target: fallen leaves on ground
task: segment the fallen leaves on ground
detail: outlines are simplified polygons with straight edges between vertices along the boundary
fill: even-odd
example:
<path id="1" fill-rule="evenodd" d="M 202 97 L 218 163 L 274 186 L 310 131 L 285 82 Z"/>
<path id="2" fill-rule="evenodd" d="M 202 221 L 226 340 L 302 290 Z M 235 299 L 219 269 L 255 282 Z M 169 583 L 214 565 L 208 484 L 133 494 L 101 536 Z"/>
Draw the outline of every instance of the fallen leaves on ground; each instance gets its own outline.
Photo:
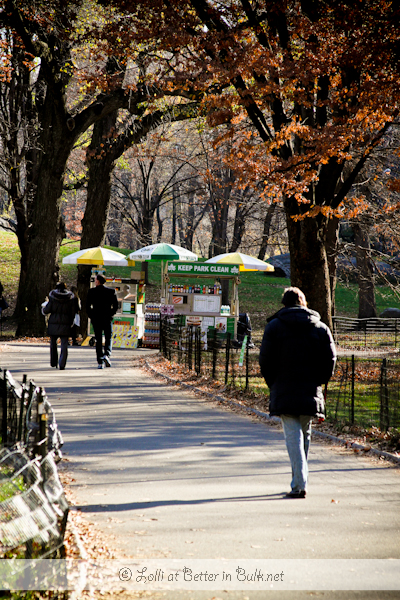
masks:
<path id="1" fill-rule="evenodd" d="M 167 377 L 170 384 L 179 385 L 184 384 L 192 386 L 197 390 L 207 396 L 214 396 L 218 403 L 218 396 L 222 396 L 226 400 L 234 402 L 236 406 L 229 409 L 239 411 L 241 407 L 254 409 L 268 414 L 268 398 L 263 394 L 257 394 L 253 392 L 227 386 L 207 376 L 197 374 L 193 371 L 189 371 L 183 366 L 172 362 L 159 355 L 155 355 L 144 359 L 138 359 L 135 364 L 140 366 L 149 373 Z M 324 421 L 325 422 L 312 424 L 314 429 L 336 437 L 346 442 L 349 448 L 353 443 L 365 446 L 365 448 L 357 451 L 367 452 L 373 448 L 391 453 L 400 457 L 400 433 L 398 429 L 391 428 L 386 432 L 381 432 L 376 426 L 366 429 L 356 425 L 345 426 Z M 262 416 L 253 415 L 257 418 L 262 418 Z M 146 366 L 146 362 L 150 365 L 150 369 Z"/>

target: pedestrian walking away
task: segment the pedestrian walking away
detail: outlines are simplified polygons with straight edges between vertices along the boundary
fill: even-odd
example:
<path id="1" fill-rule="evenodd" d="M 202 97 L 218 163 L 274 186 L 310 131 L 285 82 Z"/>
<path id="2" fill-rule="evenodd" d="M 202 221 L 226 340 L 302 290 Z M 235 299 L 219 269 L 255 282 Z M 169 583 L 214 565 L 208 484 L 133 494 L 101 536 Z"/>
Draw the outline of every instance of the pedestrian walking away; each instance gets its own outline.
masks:
<path id="1" fill-rule="evenodd" d="M 75 314 L 74 303 L 74 296 L 72 292 L 68 291 L 64 282 L 61 282 L 56 285 L 55 289 L 50 292 L 48 301 L 42 305 L 42 313 L 50 315 L 48 325 L 48 333 L 50 337 L 50 363 L 53 368 L 65 369 L 68 355 L 68 342 L 71 335 L 71 328 L 73 324 Z M 60 337 L 61 345 L 60 359 L 58 361 L 58 356 L 57 341 Z"/>
<path id="2" fill-rule="evenodd" d="M 111 368 L 111 361 L 110 361 L 112 346 L 112 317 L 116 314 L 118 307 L 118 300 L 114 289 L 109 288 L 104 285 L 106 281 L 102 275 L 98 274 L 95 279 L 95 287 L 88 290 L 86 307 L 88 316 L 91 320 L 93 326 L 96 343 L 96 353 L 99 370 L 106 366 Z M 103 350 L 103 334 L 104 332 L 105 344 Z"/>
<path id="3" fill-rule="evenodd" d="M 77 338 L 79 332 L 80 324 L 80 320 L 81 302 L 78 293 L 77 286 L 71 286 L 71 291 L 74 295 L 74 308 L 75 314 L 73 324 L 71 330 L 72 346 L 78 346 L 79 344 Z"/>
<path id="4" fill-rule="evenodd" d="M 261 372 L 270 390 L 270 400 L 269 407 L 270 415 L 281 416 L 287 450 L 289 455 L 292 471 L 291 491 L 285 496 L 289 498 L 306 498 L 308 475 L 308 456 L 311 433 L 311 425 L 313 417 L 323 421 L 325 411 L 324 394 L 321 386 L 327 383 L 333 374 L 336 361 L 336 351 L 332 335 L 329 329 L 321 320 L 319 313 L 308 308 L 304 293 L 299 288 L 291 287 L 285 290 L 282 299 L 283 308 L 267 320 L 259 356 Z"/>

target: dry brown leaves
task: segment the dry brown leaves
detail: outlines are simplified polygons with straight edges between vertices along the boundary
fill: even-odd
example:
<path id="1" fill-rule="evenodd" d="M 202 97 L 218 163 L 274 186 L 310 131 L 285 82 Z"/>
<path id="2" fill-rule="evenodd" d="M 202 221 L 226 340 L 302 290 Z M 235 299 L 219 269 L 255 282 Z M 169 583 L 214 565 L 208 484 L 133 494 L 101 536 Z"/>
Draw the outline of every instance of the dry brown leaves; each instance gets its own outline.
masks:
<path id="1" fill-rule="evenodd" d="M 60 478 L 68 502 L 70 506 L 65 537 L 65 545 L 67 557 L 75 559 L 82 558 L 92 558 L 111 559 L 123 557 L 118 555 L 117 545 L 114 536 L 110 535 L 106 538 L 105 534 L 86 518 L 80 510 L 76 508 L 76 500 L 70 486 L 75 481 L 68 469 L 68 461 L 64 458 L 58 468 Z"/>
<path id="2" fill-rule="evenodd" d="M 64 458 L 58 468 L 60 478 L 67 499 L 70 506 L 64 542 L 66 557 L 71 559 L 106 560 L 130 558 L 122 554 L 118 547 L 117 538 L 111 534 L 106 534 L 95 524 L 89 521 L 85 515 L 76 507 L 76 500 L 70 486 L 74 483 L 74 479 L 68 468 L 68 460 Z M 73 600 L 116 600 L 135 600 L 139 598 L 147 598 L 151 596 L 154 600 L 160 596 L 151 592 L 127 592 L 123 590 L 116 590 L 111 593 L 99 591 L 85 591 L 79 592 L 79 598 L 73 593 L 71 597 Z"/>
<path id="3" fill-rule="evenodd" d="M 141 367 L 153 375 L 160 375 L 168 378 L 169 384 L 177 385 L 184 384 L 192 386 L 209 397 L 213 395 L 222 397 L 226 400 L 235 402 L 235 404 L 243 406 L 243 410 L 249 408 L 268 413 L 268 402 L 265 396 L 228 387 L 208 377 L 201 376 L 197 377 L 196 372 L 188 371 L 183 367 L 170 362 L 161 356 L 157 355 L 139 361 Z M 396 456 L 400 456 L 400 437 L 397 431 L 380 432 L 379 428 L 373 427 L 367 430 L 357 426 L 338 427 L 331 423 L 324 422 L 313 424 L 313 428 L 317 430 L 339 438 L 349 446 L 353 443 L 366 446 L 364 452 L 372 448 L 392 453 Z M 233 407 L 227 407 L 231 410 L 240 410 L 239 406 Z M 146 362 L 153 368 L 146 368 Z M 263 418 L 255 415 L 254 418 Z"/>

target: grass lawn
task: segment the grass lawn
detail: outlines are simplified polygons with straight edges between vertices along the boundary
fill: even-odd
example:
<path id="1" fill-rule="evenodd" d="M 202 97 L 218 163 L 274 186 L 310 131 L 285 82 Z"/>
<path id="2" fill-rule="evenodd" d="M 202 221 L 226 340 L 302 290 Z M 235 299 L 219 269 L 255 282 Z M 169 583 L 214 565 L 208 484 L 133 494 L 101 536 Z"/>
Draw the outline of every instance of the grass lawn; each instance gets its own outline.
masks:
<path id="1" fill-rule="evenodd" d="M 287 279 L 266 275 L 262 272 L 242 272 L 240 276 L 241 282 L 239 289 L 240 311 L 250 313 L 252 324 L 254 330 L 263 330 L 266 318 L 281 308 L 280 301 L 283 291 L 291 282 Z M 0 231 L 0 280 L 3 284 L 5 296 L 11 307 L 6 314 L 11 315 L 16 300 L 18 284 L 20 255 L 16 236 L 12 233 Z M 336 292 L 336 314 L 342 316 L 356 317 L 358 313 L 358 286 L 354 284 L 348 284 L 344 285 L 339 283 Z M 79 241 L 65 240 L 60 249 L 60 278 L 66 282 L 68 286 L 76 283 L 77 267 L 73 265 L 62 265 L 62 259 L 69 254 L 79 250 Z M 158 302 L 160 297 L 161 266 L 159 262 L 149 262 L 149 284 L 146 289 L 146 302 Z M 399 306 L 399 302 L 388 286 L 376 286 L 376 301 L 378 314 L 386 308 Z M 131 268 L 106 267 L 106 274 L 122 277 L 129 277 Z M 112 248 L 124 254 L 128 254 L 132 250 L 128 249 Z M 189 283 L 190 280 L 181 279 L 182 283 Z"/>

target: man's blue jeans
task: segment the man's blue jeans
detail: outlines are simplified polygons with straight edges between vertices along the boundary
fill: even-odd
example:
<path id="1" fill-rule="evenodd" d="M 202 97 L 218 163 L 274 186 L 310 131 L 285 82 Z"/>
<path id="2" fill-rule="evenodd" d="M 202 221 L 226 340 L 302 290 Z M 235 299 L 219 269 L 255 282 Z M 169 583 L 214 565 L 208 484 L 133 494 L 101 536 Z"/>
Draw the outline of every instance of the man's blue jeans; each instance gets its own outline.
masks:
<path id="1" fill-rule="evenodd" d="M 292 478 L 291 487 L 292 491 L 298 491 L 307 490 L 308 468 L 308 464 L 307 460 L 311 435 L 311 425 L 312 417 L 305 415 L 298 416 L 286 414 L 281 416 L 284 432 L 286 444 L 292 468 Z"/>

